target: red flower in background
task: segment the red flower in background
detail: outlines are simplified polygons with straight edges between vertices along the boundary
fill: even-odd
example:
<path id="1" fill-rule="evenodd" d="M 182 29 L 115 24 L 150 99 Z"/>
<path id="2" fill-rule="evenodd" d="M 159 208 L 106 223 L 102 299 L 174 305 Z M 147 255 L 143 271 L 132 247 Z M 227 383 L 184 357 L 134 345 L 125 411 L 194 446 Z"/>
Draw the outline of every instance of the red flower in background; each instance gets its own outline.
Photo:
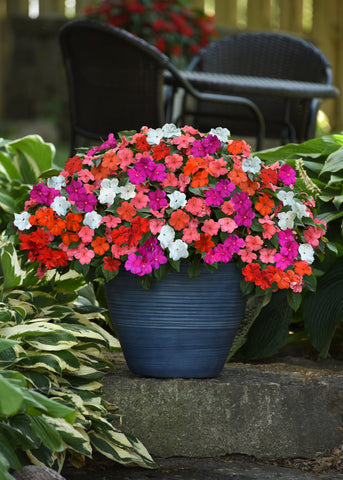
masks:
<path id="1" fill-rule="evenodd" d="M 209 16 L 201 9 L 193 7 L 189 0 L 99 0 L 97 6 L 85 8 L 84 15 L 88 18 L 105 22 L 117 27 L 122 28 L 144 39 L 171 58 L 178 67 L 185 67 L 197 52 L 215 38 L 216 32 L 214 25 L 215 18 Z"/>

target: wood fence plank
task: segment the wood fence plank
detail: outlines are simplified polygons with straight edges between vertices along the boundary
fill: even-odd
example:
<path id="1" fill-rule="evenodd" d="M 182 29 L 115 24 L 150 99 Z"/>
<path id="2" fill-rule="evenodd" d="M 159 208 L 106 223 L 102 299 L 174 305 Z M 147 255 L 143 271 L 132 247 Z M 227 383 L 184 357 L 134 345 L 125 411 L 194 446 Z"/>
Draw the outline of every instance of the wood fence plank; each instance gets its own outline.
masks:
<path id="1" fill-rule="evenodd" d="M 7 0 L 7 13 L 8 15 L 15 14 L 21 14 L 28 15 L 29 10 L 28 5 L 28 0 Z"/>
<path id="2" fill-rule="evenodd" d="M 40 0 L 39 5 L 40 11 L 40 15 L 49 14 L 63 14 L 64 16 L 65 10 L 65 1 L 63 0 Z"/>
<path id="3" fill-rule="evenodd" d="M 248 7 L 247 11 L 248 17 L 248 30 L 269 30 L 271 26 L 271 0 L 248 0 Z"/>
<path id="4" fill-rule="evenodd" d="M 303 30 L 303 0 L 280 0 L 280 29 L 284 31 L 293 33 L 302 34 Z"/>
<path id="5" fill-rule="evenodd" d="M 237 0 L 215 0 L 215 11 L 216 23 L 221 26 L 224 26 L 230 29 L 237 29 Z"/>

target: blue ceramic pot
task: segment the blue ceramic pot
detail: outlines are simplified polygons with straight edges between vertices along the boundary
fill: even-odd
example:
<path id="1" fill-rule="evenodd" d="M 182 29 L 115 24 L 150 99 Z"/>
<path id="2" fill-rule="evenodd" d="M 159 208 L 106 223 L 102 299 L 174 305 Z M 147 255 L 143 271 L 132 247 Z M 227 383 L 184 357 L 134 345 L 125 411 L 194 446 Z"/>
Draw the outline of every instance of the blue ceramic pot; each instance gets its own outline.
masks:
<path id="1" fill-rule="evenodd" d="M 129 272 L 123 271 L 106 285 L 106 291 L 110 315 L 128 366 L 133 373 L 144 376 L 170 378 L 202 378 L 215 377 L 221 372 L 238 328 L 243 317 L 245 305 L 245 299 L 241 294 L 239 285 L 242 277 L 240 272 L 234 263 L 220 264 L 216 272 L 211 272 L 201 265 L 201 274 L 190 281 L 186 265 L 181 265 L 180 272 L 169 273 L 160 283 L 155 282 L 149 290 L 144 290 L 139 283 L 138 278 Z"/>

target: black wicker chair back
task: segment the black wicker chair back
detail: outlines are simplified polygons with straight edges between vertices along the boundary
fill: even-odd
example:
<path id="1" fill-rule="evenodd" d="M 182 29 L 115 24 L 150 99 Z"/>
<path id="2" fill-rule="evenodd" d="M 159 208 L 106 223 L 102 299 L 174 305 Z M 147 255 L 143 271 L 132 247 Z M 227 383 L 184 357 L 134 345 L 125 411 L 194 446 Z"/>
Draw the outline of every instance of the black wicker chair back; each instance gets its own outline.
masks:
<path id="1" fill-rule="evenodd" d="M 64 25 L 60 31 L 60 44 L 66 70 L 69 96 L 71 127 L 71 153 L 75 153 L 75 147 L 80 146 L 77 142 L 79 136 L 99 140 L 106 139 L 109 133 L 115 134 L 124 130 L 139 130 L 143 126 L 154 128 L 160 127 L 172 117 L 171 104 L 163 91 L 165 72 L 169 72 L 169 84 L 176 88 L 181 87 L 192 97 L 199 101 L 211 102 L 217 105 L 242 105 L 251 112 L 254 120 L 254 133 L 260 142 L 264 135 L 264 121 L 261 113 L 254 103 L 245 98 L 234 96 L 202 93 L 193 88 L 191 84 L 181 76 L 179 71 L 174 67 L 166 56 L 145 41 L 126 31 L 101 22 L 86 20 L 74 20 Z"/>
<path id="2" fill-rule="evenodd" d="M 189 65 L 189 70 L 275 78 L 331 84 L 332 80 L 331 66 L 325 55 L 312 44 L 299 38 L 279 33 L 261 32 L 248 32 L 232 34 L 212 43 L 202 49 Z M 249 98 L 259 107 L 263 115 L 266 127 L 266 138 L 279 138 L 281 144 L 291 140 L 300 142 L 315 135 L 317 113 L 319 106 L 319 99 L 310 100 L 294 99 L 290 102 L 290 117 L 291 125 L 286 126 L 283 121 L 286 101 L 277 97 L 258 96 Z M 232 134 L 243 135 L 250 135 L 253 131 L 253 125 L 248 112 L 240 107 L 235 107 L 225 110 L 219 107 L 215 110 L 202 102 L 198 103 L 194 109 L 196 116 L 193 123 L 200 129 L 206 129 L 206 125 L 212 124 L 219 124 L 230 129 Z"/>

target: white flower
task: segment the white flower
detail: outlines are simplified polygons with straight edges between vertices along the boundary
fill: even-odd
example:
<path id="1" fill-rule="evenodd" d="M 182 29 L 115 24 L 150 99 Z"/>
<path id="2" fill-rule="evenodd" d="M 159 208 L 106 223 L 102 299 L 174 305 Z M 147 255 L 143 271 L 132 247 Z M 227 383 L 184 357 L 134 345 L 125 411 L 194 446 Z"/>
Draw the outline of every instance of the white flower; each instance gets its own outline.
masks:
<path id="1" fill-rule="evenodd" d="M 163 225 L 157 238 L 162 248 L 166 248 L 168 247 L 170 243 L 172 243 L 175 237 L 175 230 L 169 225 Z"/>
<path id="2" fill-rule="evenodd" d="M 279 212 L 277 216 L 279 220 L 279 226 L 281 230 L 292 229 L 294 225 L 294 220 L 296 216 L 295 212 L 289 211 L 287 212 Z"/>
<path id="3" fill-rule="evenodd" d="M 100 224 L 102 219 L 102 216 L 98 214 L 94 211 L 90 212 L 87 212 L 84 217 L 83 224 L 89 227 L 93 230 L 99 227 Z"/>
<path id="4" fill-rule="evenodd" d="M 301 244 L 299 247 L 299 252 L 301 259 L 311 264 L 314 260 L 314 250 L 312 246 L 308 244 Z"/>
<path id="5" fill-rule="evenodd" d="M 112 205 L 114 201 L 116 194 L 114 190 L 109 188 L 101 188 L 100 191 L 98 198 L 99 203 L 104 204 Z"/>
<path id="6" fill-rule="evenodd" d="M 120 194 L 120 198 L 124 199 L 125 200 L 129 200 L 135 197 L 136 193 L 135 189 L 135 185 L 130 182 L 129 182 L 124 186 L 118 187 L 118 190 Z"/>
<path id="7" fill-rule="evenodd" d="M 162 128 L 163 137 L 171 138 L 181 136 L 181 129 L 177 127 L 176 126 L 175 124 L 171 123 L 169 124 L 165 124 Z"/>
<path id="8" fill-rule="evenodd" d="M 307 217 L 311 214 L 307 211 L 306 205 L 304 205 L 301 201 L 297 200 L 296 199 L 292 206 L 292 210 L 300 220 L 303 217 Z"/>
<path id="9" fill-rule="evenodd" d="M 218 128 L 212 128 L 209 133 L 209 134 L 217 136 L 218 139 L 222 142 L 227 143 L 228 139 L 228 138 L 231 134 L 229 130 L 226 128 L 220 127 L 216 127 Z"/>
<path id="10" fill-rule="evenodd" d="M 293 205 L 294 201 L 294 193 L 293 191 L 289 191 L 287 192 L 284 190 L 280 190 L 277 194 L 277 198 L 281 201 L 282 201 L 285 206 L 288 205 Z"/>
<path id="11" fill-rule="evenodd" d="M 261 161 L 258 157 L 254 157 L 250 156 L 250 157 L 242 162 L 242 170 L 245 172 L 250 172 L 254 174 L 258 173 L 260 171 L 261 167 Z"/>
<path id="12" fill-rule="evenodd" d="M 168 246 L 170 258 L 174 260 L 175 261 L 179 260 L 181 258 L 186 258 L 189 256 L 188 247 L 187 243 L 181 240 L 182 239 L 178 239 L 171 243 Z"/>
<path id="13" fill-rule="evenodd" d="M 147 134 L 147 142 L 151 145 L 157 145 L 163 137 L 163 132 L 161 128 L 157 128 L 159 129 L 149 129 L 148 133 Z"/>
<path id="14" fill-rule="evenodd" d="M 186 205 L 187 203 L 186 195 L 183 193 L 179 191 L 174 191 L 173 193 L 169 194 L 168 195 L 168 196 L 170 200 L 170 209 L 171 207 L 174 211 L 175 210 Z"/>
<path id="15" fill-rule="evenodd" d="M 118 193 L 119 191 L 119 186 L 118 188 L 119 180 L 116 178 L 110 179 L 106 178 L 104 179 L 103 179 L 100 185 L 100 188 L 108 188 L 113 189 L 115 193 Z"/>
<path id="16" fill-rule="evenodd" d="M 32 215 L 28 212 L 25 211 L 19 214 L 15 213 L 14 215 L 15 215 L 14 225 L 21 231 L 23 230 L 30 229 L 32 225 L 31 224 L 29 221 L 29 219 L 31 216 Z"/>
<path id="17" fill-rule="evenodd" d="M 56 196 L 50 206 L 54 212 L 61 216 L 65 216 L 67 212 L 67 211 L 71 206 L 71 204 L 65 197 L 61 196 Z"/>
<path id="18" fill-rule="evenodd" d="M 47 179 L 47 185 L 49 188 L 53 188 L 57 190 L 61 190 L 61 188 L 66 186 L 66 181 L 64 176 L 62 175 L 57 175 L 59 176 L 54 176 L 50 178 Z"/>

